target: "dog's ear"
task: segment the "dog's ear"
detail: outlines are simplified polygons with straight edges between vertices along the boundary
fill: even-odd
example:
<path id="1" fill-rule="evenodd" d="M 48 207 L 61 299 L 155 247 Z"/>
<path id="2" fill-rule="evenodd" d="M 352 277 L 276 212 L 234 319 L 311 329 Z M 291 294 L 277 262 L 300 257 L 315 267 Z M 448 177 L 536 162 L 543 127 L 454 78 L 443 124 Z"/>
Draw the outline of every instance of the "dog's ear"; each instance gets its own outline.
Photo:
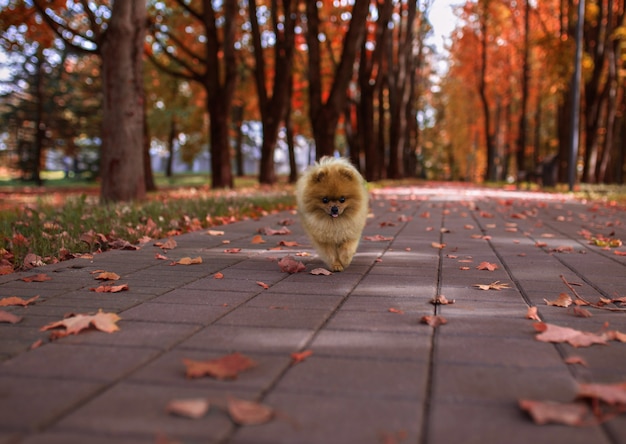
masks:
<path id="1" fill-rule="evenodd" d="M 346 168 L 342 168 L 340 171 L 340 174 L 344 177 L 349 180 L 354 180 L 354 175 L 352 171 L 350 169 Z"/>
<path id="2" fill-rule="evenodd" d="M 326 177 L 326 173 L 323 171 L 318 171 L 313 177 L 313 181 L 318 183 L 322 182 L 325 177 Z"/>

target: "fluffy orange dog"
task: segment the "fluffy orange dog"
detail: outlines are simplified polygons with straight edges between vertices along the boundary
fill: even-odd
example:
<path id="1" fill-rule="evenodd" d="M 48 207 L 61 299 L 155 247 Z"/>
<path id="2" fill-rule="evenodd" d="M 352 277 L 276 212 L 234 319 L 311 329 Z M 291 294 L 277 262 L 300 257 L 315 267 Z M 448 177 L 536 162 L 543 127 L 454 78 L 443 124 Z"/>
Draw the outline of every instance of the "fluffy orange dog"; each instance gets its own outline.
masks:
<path id="1" fill-rule="evenodd" d="M 368 213 L 368 195 L 363 177 L 347 159 L 341 158 L 324 157 L 304 173 L 298 182 L 296 188 L 296 198 L 302 225 L 322 260 L 334 271 L 342 271 L 350 264 L 358 246 Z"/>

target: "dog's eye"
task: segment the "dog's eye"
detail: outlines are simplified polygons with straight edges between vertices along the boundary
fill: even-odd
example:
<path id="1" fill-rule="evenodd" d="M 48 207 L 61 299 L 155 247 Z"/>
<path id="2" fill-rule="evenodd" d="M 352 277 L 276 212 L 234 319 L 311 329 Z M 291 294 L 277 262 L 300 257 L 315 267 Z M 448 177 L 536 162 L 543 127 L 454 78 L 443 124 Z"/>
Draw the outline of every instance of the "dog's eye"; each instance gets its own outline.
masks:
<path id="1" fill-rule="evenodd" d="M 323 197 L 322 200 L 323 203 L 325 204 L 329 203 L 329 198 L 327 197 Z"/>
<path id="2" fill-rule="evenodd" d="M 339 198 L 339 202 L 341 203 L 345 203 L 346 199 L 346 198 L 342 196 L 342 197 Z"/>

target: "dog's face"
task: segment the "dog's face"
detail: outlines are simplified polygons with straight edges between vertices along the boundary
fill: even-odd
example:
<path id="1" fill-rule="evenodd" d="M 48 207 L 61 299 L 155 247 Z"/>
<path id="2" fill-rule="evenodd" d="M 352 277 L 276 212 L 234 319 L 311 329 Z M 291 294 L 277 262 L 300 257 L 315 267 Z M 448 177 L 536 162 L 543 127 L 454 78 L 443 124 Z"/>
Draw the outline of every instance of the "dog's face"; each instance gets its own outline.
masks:
<path id="1" fill-rule="evenodd" d="M 350 208 L 358 204 L 358 189 L 361 185 L 358 178 L 349 169 L 340 167 L 325 168 L 313 175 L 310 179 L 307 195 L 308 195 L 307 206 L 310 211 L 323 216 L 333 218 L 338 218 L 345 214 L 350 212 Z"/>

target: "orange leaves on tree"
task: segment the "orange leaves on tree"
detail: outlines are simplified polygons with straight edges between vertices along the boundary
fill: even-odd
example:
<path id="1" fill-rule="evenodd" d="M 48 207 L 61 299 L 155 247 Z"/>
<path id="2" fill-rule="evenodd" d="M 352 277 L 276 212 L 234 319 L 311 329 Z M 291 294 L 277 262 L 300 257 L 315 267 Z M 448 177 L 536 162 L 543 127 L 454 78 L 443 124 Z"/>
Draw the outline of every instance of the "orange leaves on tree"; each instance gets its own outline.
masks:
<path id="1" fill-rule="evenodd" d="M 84 330 L 88 329 L 92 327 L 103 332 L 112 333 L 120 329 L 116 324 L 121 318 L 116 313 L 106 313 L 101 311 L 94 315 L 88 315 L 80 314 L 69 317 L 62 320 L 50 323 L 44 326 L 39 330 L 44 331 L 62 328 L 66 330 L 59 332 L 53 332 L 52 337 L 57 338 L 79 333 Z"/>
<path id="2" fill-rule="evenodd" d="M 187 378 L 197 378 L 205 376 L 209 376 L 219 380 L 232 379 L 236 379 L 239 373 L 256 366 L 256 362 L 244 355 L 237 352 L 219 358 L 205 361 L 197 361 L 189 359 L 183 359 L 183 362 L 186 367 L 186 374 Z"/>
<path id="3" fill-rule="evenodd" d="M 0 307 L 7 306 L 27 306 L 32 304 L 39 299 L 38 295 L 26 300 L 19 297 L 14 296 L 0 299 Z"/>

